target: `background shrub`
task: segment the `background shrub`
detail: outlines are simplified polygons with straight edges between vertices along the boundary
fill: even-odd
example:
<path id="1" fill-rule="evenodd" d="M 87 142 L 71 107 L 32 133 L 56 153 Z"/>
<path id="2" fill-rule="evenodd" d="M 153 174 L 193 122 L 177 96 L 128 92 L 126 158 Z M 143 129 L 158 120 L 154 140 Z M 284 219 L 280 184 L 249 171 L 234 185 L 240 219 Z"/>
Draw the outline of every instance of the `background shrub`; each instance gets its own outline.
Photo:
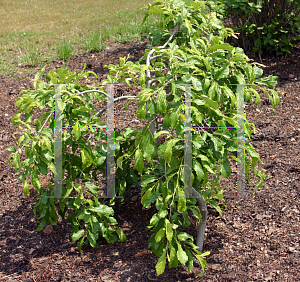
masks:
<path id="1" fill-rule="evenodd" d="M 238 39 L 233 39 L 233 42 L 246 51 L 252 50 L 254 52 L 260 54 L 267 52 L 276 53 L 276 55 L 280 55 L 290 53 L 289 51 L 295 40 L 299 40 L 300 36 L 296 36 L 299 31 L 300 21 L 300 0 L 269 0 L 267 1 L 257 0 L 249 2 L 248 0 L 224 0 L 223 2 L 215 1 L 215 5 L 211 5 L 211 8 L 218 13 L 220 18 L 225 18 L 225 26 L 229 25 L 234 31 L 239 33 Z"/>

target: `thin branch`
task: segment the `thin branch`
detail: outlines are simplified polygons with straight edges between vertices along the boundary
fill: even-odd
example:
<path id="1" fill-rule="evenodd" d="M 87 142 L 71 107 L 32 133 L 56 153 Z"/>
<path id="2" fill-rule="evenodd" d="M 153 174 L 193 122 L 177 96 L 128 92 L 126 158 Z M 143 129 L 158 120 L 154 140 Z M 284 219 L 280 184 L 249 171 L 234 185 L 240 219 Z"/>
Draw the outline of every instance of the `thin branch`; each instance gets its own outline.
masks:
<path id="1" fill-rule="evenodd" d="M 155 79 L 149 81 L 149 86 L 151 86 L 151 85 L 154 81 L 158 81 L 159 83 L 159 80 Z"/>
<path id="2" fill-rule="evenodd" d="M 152 61 L 152 60 L 157 58 L 162 57 L 162 53 L 161 55 L 157 55 L 153 57 L 150 58 L 150 61 Z M 181 58 L 177 56 L 172 56 L 174 57 L 184 62 L 184 59 Z"/>
<path id="3" fill-rule="evenodd" d="M 180 26 L 180 24 L 177 24 L 177 25 L 172 33 L 170 37 L 167 41 L 163 46 L 159 46 L 158 48 L 160 49 L 164 49 L 167 45 L 173 38 L 175 34 L 178 30 Z M 148 53 L 146 61 L 146 64 L 149 68 L 150 64 L 150 59 L 152 55 L 153 55 L 155 51 L 156 53 L 156 49 L 153 49 Z M 147 70 L 146 72 L 146 76 L 147 78 L 151 78 L 150 70 Z M 149 88 L 149 83 L 147 85 Z"/>
<path id="4" fill-rule="evenodd" d="M 158 48 L 160 49 L 164 49 L 167 45 L 173 38 L 175 34 L 178 30 L 180 26 L 180 24 L 177 24 L 172 34 L 168 40 L 163 46 L 159 46 Z"/>
<path id="5" fill-rule="evenodd" d="M 106 93 L 102 91 L 98 90 L 88 90 L 80 93 L 83 94 L 92 92 L 96 92 L 101 93 L 108 97 L 110 96 Z"/>
<path id="6" fill-rule="evenodd" d="M 209 33 L 204 30 L 196 24 L 192 24 L 192 26 L 196 26 L 198 28 L 204 33 L 209 36 Z"/>
<path id="7" fill-rule="evenodd" d="M 76 89 L 75 90 L 78 92 L 79 92 L 82 97 L 85 97 L 91 104 L 98 112 L 100 111 L 87 97 L 81 93 L 80 93 L 81 92 Z"/>
<path id="8" fill-rule="evenodd" d="M 158 49 L 164 49 L 170 41 L 171 41 L 178 30 L 180 26 L 180 24 L 178 23 L 172 33 L 170 37 L 167 41 L 163 46 L 159 46 Z M 153 49 L 148 53 L 146 61 L 146 65 L 149 67 L 151 64 L 151 58 L 154 53 L 155 51 L 156 53 L 156 49 Z M 152 122 L 150 128 L 150 129 L 154 137 L 154 134 L 155 136 L 157 130 L 158 130 Z M 151 73 L 149 69 L 147 70 L 146 71 L 146 78 L 151 79 Z M 147 82 L 147 87 L 150 87 L 151 84 L 149 79 Z M 157 137 L 155 141 L 156 141 L 157 145 L 159 145 L 159 141 Z M 147 102 L 146 104 L 146 110 L 147 108 Z"/>
<path id="9" fill-rule="evenodd" d="M 137 96 L 123 96 L 119 97 L 115 99 L 114 98 L 114 102 L 116 102 L 123 99 L 132 98 L 137 98 Z M 112 101 L 110 104 L 105 107 L 105 108 L 98 112 L 95 116 L 98 117 L 109 107 L 112 105 Z"/>

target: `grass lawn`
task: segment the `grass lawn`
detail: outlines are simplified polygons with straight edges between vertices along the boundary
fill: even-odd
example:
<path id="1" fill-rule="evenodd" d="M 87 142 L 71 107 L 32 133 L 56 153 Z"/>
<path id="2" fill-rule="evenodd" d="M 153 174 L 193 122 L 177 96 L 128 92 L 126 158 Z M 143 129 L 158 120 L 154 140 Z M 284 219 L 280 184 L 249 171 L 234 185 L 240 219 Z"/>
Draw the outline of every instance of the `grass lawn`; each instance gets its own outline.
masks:
<path id="1" fill-rule="evenodd" d="M 71 55 L 88 52 L 100 51 L 105 48 L 105 41 L 110 38 L 120 42 L 126 42 L 134 40 L 142 32 L 146 32 L 153 28 L 159 17 L 152 17 L 142 28 L 141 23 L 144 13 L 141 8 L 155 1 L 143 0 L 122 0 L 114 1 L 104 0 L 100 1 L 88 0 L 83 1 L 71 0 L 0 0 L 0 16 L 2 24 L 0 27 L 0 75 L 13 75 L 17 77 L 22 68 L 22 73 L 37 72 L 34 68 L 24 70 L 22 67 L 29 66 L 37 66 L 39 67 L 48 61 L 59 59 L 67 60 Z"/>

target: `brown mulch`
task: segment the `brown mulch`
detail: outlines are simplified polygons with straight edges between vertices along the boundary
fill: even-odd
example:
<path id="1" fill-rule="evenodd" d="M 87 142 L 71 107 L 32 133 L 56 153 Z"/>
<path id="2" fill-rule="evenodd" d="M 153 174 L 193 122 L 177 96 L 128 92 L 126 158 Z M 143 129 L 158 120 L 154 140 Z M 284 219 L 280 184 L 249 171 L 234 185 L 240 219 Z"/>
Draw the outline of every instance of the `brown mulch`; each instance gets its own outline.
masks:
<path id="1" fill-rule="evenodd" d="M 42 281 L 207 281 L 300 281 L 299 266 L 299 225 L 300 209 L 299 205 L 300 185 L 299 177 L 300 169 L 299 127 L 300 49 L 294 46 L 287 58 L 268 55 L 262 62 L 266 65 L 265 74 L 273 74 L 279 77 L 276 89 L 285 93 L 280 103 L 275 109 L 273 116 L 270 115 L 272 107 L 263 93 L 260 105 L 247 105 L 245 110 L 249 121 L 254 122 L 258 131 L 253 137 L 253 144 L 264 163 L 258 166 L 268 175 L 263 186 L 256 193 L 254 198 L 240 199 L 235 197 L 236 182 L 234 173 L 227 179 L 223 179 L 221 183 L 228 209 L 220 216 L 210 207 L 203 251 L 211 251 L 207 259 L 207 267 L 203 278 L 197 278 L 196 274 L 201 272 L 201 267 L 197 262 L 192 273 L 188 273 L 186 267 L 168 269 L 160 276 L 156 278 L 155 267 L 158 258 L 148 250 L 148 240 L 152 233 L 146 228 L 155 208 L 143 210 L 140 201 L 140 187 L 133 186 L 127 193 L 123 204 L 116 201 L 115 212 L 120 227 L 129 239 L 124 243 L 107 244 L 105 240 L 99 239 L 99 247 L 83 246 L 83 254 L 79 253 L 76 246 L 70 239 L 71 224 L 66 220 L 60 221 L 58 225 L 41 232 L 36 232 L 37 226 L 30 201 L 34 199 L 36 192 L 31 184 L 30 197 L 22 195 L 22 186 L 13 167 L 8 164 L 9 152 L 5 149 L 16 144 L 13 133 L 21 130 L 16 126 L 12 126 L 11 118 L 18 111 L 14 107 L 19 91 L 24 87 L 32 89 L 32 74 L 26 79 L 14 79 L 10 76 L 0 77 L 0 166 L 0 280 L 33 282 Z M 130 53 L 136 62 L 142 55 L 149 41 L 145 40 L 138 45 L 134 42 L 123 44 L 111 43 L 109 48 L 97 53 L 73 57 L 67 64 L 72 71 L 82 69 L 84 62 L 88 65 L 88 70 L 96 70 L 99 74 L 99 81 L 105 77 L 107 72 L 101 67 L 106 64 L 119 63 L 119 57 L 123 57 Z M 134 102 L 129 105 L 128 112 L 125 108 L 126 100 L 116 102 L 116 129 L 122 130 L 127 127 L 142 128 L 145 122 L 141 122 L 134 116 L 138 103 Z M 115 96 L 129 95 L 138 91 L 138 87 L 131 89 L 127 86 L 117 86 Z M 56 61 L 47 65 L 47 70 L 62 68 L 62 62 Z M 246 185 L 247 195 L 251 197 L 254 185 Z M 42 185 L 46 188 L 50 178 L 50 174 L 42 179 Z M 196 228 L 190 227 L 188 232 L 196 237 Z M 253 173 L 250 180 L 254 180 Z M 36 111 L 37 117 L 41 114 Z M 235 167 L 232 162 L 233 172 Z"/>

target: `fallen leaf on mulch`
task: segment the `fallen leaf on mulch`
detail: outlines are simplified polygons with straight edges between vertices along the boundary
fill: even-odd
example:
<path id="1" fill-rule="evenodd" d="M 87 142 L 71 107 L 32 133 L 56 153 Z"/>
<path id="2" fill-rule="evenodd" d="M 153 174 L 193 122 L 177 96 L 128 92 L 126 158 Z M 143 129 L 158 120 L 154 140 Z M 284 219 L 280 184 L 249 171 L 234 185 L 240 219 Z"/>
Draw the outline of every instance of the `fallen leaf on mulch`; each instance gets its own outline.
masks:
<path id="1" fill-rule="evenodd" d="M 47 225 L 43 231 L 43 233 L 47 235 L 52 233 L 53 229 L 53 226 L 52 225 L 48 225 L 48 227 Z"/>

